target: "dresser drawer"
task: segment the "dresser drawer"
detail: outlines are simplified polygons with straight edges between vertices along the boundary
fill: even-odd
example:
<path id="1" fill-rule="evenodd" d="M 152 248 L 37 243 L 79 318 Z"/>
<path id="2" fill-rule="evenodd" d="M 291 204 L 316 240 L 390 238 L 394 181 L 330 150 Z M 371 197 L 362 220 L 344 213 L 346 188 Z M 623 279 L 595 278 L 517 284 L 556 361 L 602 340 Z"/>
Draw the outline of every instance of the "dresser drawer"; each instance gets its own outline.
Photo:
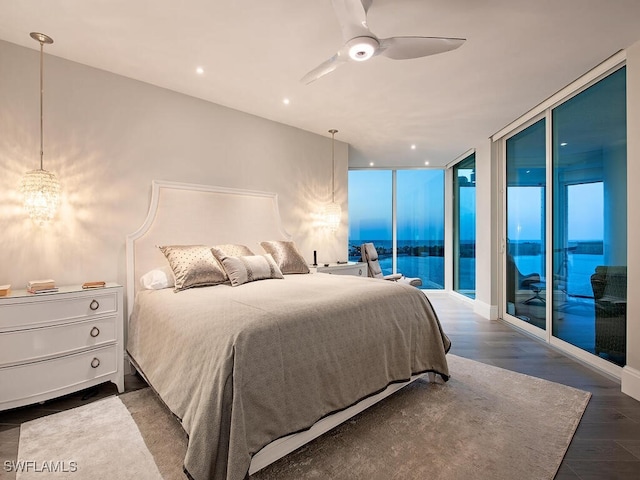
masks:
<path id="1" fill-rule="evenodd" d="M 118 338 L 116 327 L 116 316 L 100 317 L 80 322 L 40 328 L 18 330 L 9 332 L 0 333 L 0 366 L 30 362 L 58 355 L 64 355 L 84 349 L 115 342 Z"/>
<path id="2" fill-rule="evenodd" d="M 0 384 L 4 386 L 0 390 L 0 410 L 3 404 L 20 400 L 27 405 L 29 397 L 38 397 L 49 394 L 105 376 L 110 375 L 117 371 L 117 347 L 113 346 L 95 349 L 81 353 L 33 363 L 0 368 Z"/>
<path id="3" fill-rule="evenodd" d="M 31 328 L 63 321 L 69 321 L 117 312 L 118 308 L 118 302 L 117 291 L 99 291 L 82 292 L 72 295 L 48 295 L 41 297 L 26 297 L 17 301 L 0 305 L 0 329 L 5 331 L 14 329 Z"/>

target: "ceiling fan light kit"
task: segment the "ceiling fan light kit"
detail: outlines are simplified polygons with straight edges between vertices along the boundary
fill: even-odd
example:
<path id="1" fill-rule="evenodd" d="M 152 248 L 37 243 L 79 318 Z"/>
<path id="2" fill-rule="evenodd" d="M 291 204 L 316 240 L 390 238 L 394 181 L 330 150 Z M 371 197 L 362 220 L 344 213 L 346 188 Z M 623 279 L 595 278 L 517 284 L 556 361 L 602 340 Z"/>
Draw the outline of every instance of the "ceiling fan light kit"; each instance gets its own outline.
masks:
<path id="1" fill-rule="evenodd" d="M 365 61 L 371 58 L 379 47 L 379 42 L 375 38 L 369 37 L 357 37 L 348 41 L 346 46 L 348 47 L 349 57 L 356 61 Z"/>
<path id="2" fill-rule="evenodd" d="M 466 40 L 459 38 L 408 36 L 400 36 L 381 39 L 371 32 L 367 24 L 367 12 L 374 0 L 331 0 L 341 28 L 344 41 L 343 47 L 330 58 L 306 74 L 300 81 L 307 84 L 312 82 L 333 71 L 339 66 L 349 61 L 362 62 L 378 55 L 382 55 L 395 60 L 401 60 L 419 58 L 453 50 L 461 46 Z"/>

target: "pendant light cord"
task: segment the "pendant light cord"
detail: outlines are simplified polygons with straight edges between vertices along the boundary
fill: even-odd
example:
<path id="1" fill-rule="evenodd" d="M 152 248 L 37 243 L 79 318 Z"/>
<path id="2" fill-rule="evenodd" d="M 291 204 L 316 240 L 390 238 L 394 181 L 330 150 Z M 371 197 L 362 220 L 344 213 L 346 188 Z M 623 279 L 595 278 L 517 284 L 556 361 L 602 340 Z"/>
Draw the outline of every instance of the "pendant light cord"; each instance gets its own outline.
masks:
<path id="1" fill-rule="evenodd" d="M 44 42 L 40 41 L 40 170 L 43 170 L 43 54 Z"/>
<path id="2" fill-rule="evenodd" d="M 44 44 L 53 44 L 53 39 L 47 35 L 36 32 L 30 32 L 30 37 L 39 42 L 40 46 L 40 170 L 44 170 L 43 165 L 43 157 L 44 153 L 43 142 L 43 106 L 44 84 Z"/>
<path id="3" fill-rule="evenodd" d="M 335 129 L 332 129 L 328 131 L 330 132 L 332 136 L 332 203 L 335 203 L 335 138 L 335 134 L 339 131 Z"/>

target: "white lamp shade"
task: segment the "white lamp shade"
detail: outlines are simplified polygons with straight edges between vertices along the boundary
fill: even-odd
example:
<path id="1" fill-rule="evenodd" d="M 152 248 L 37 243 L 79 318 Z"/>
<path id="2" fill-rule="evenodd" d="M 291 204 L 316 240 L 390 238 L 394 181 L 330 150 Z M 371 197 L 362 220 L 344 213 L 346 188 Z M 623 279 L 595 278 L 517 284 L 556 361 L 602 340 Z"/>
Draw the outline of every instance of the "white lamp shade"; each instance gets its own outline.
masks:
<path id="1" fill-rule="evenodd" d="M 60 202 L 60 195 L 61 189 L 60 184 L 55 174 L 42 169 L 27 172 L 21 180 L 20 190 L 23 196 L 24 208 L 35 223 L 42 225 L 52 220 L 56 213 Z"/>
<path id="2" fill-rule="evenodd" d="M 340 226 L 342 213 L 341 206 L 333 201 L 331 204 L 327 205 L 324 209 L 323 215 L 326 226 L 333 232 L 336 232 Z"/>

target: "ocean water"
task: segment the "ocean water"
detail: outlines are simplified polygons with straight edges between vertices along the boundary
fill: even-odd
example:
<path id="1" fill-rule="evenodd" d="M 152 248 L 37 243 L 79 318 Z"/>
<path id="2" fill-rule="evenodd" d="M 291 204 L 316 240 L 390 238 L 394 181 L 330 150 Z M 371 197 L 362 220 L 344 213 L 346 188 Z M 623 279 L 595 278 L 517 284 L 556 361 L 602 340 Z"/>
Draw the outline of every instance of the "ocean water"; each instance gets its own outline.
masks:
<path id="1" fill-rule="evenodd" d="M 604 257 L 600 254 L 569 254 L 567 260 L 566 271 L 560 272 L 567 280 L 566 285 L 567 293 L 571 295 L 589 296 L 593 295 L 590 278 L 595 271 L 596 266 L 604 264 Z M 423 282 L 423 288 L 438 289 L 444 289 L 444 256 L 428 256 L 398 255 L 398 271 L 408 277 L 420 277 Z M 543 277 L 549 277 L 542 272 L 543 255 L 521 255 L 513 257 L 521 274 L 538 273 Z M 475 290 L 475 258 L 462 257 L 460 261 L 460 290 Z M 380 257 L 380 265 L 384 274 L 392 274 L 392 259 L 390 255 L 382 253 Z M 361 243 L 351 242 L 350 260 L 357 261 L 361 258 L 357 247 Z M 379 252 L 391 251 L 391 242 L 373 241 Z M 398 246 L 413 247 L 418 246 L 413 242 L 398 242 Z"/>
<path id="2" fill-rule="evenodd" d="M 422 279 L 423 283 L 423 288 L 436 289 L 444 289 L 444 257 L 434 257 L 398 256 L 398 264 L 397 271 L 408 277 L 418 277 Z M 384 274 L 392 274 L 392 259 L 390 258 L 380 259 L 380 265 Z"/>

